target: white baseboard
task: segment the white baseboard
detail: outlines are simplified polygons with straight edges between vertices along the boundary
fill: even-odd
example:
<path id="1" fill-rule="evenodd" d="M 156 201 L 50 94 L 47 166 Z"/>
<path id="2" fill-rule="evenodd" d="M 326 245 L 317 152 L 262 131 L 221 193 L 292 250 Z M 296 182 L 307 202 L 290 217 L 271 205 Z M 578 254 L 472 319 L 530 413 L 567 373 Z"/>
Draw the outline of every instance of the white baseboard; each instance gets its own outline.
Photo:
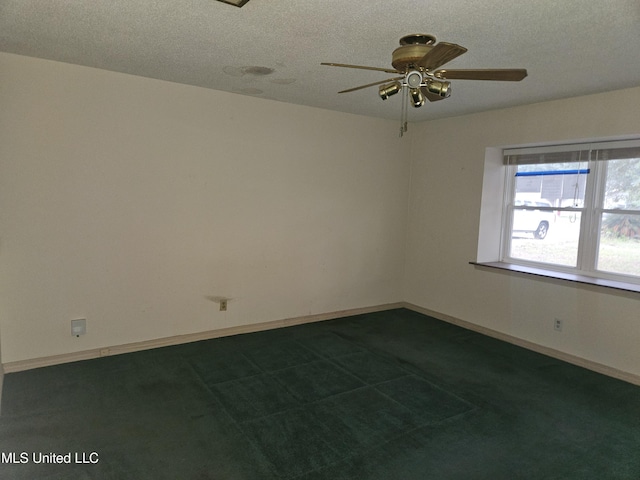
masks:
<path id="1" fill-rule="evenodd" d="M 441 313 L 406 302 L 398 302 L 387 304 L 290 318 L 279 320 L 169 337 L 115 346 L 99 348 L 77 352 L 6 363 L 0 366 L 4 373 L 9 373 L 66 363 L 97 358 L 104 356 L 122 354 L 222 337 L 286 327 L 399 308 L 405 308 L 517 346 L 522 347 L 553 358 L 640 386 L 640 376 L 524 340 Z M 2 391 L 2 371 L 0 371 L 0 396 Z"/>
<path id="2" fill-rule="evenodd" d="M 584 368 L 633 384 L 640 386 L 640 376 L 579 357 L 515 337 L 444 314 L 421 307 L 404 301 L 402 307 L 461 327 L 520 347 Z"/>
<path id="3" fill-rule="evenodd" d="M 114 346 L 105 347 L 70 353 L 11 362 L 3 364 L 4 372 L 9 373 L 72 362 L 97 358 L 105 356 L 136 352 L 156 348 L 176 345 L 222 337 L 286 327 L 363 314 L 395 309 L 404 307 L 402 302 L 323 313 L 240 326 L 156 339 Z"/>

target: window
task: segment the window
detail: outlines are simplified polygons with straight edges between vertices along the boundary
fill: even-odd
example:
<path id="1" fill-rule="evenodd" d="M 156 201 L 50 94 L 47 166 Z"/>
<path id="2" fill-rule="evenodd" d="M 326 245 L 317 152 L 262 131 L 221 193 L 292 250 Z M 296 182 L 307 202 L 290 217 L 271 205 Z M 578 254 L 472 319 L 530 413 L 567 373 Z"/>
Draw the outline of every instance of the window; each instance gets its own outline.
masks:
<path id="1" fill-rule="evenodd" d="M 553 146 L 503 150 L 504 160 L 507 171 L 503 210 L 501 260 L 506 263 L 528 266 L 600 278 L 640 284 L 640 141 L 603 142 L 594 144 Z"/>

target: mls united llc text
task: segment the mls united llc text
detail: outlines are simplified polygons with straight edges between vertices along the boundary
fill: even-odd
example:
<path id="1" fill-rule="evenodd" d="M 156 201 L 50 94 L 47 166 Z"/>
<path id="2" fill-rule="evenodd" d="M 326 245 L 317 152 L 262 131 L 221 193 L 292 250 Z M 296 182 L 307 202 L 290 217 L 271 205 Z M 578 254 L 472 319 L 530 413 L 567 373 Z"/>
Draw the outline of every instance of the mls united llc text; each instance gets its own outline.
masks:
<path id="1" fill-rule="evenodd" d="M 96 452 L 77 452 L 57 453 L 51 452 L 47 453 L 39 452 L 0 452 L 0 463 L 5 464 L 26 464 L 30 463 L 37 464 L 95 464 L 99 462 L 99 454 Z"/>

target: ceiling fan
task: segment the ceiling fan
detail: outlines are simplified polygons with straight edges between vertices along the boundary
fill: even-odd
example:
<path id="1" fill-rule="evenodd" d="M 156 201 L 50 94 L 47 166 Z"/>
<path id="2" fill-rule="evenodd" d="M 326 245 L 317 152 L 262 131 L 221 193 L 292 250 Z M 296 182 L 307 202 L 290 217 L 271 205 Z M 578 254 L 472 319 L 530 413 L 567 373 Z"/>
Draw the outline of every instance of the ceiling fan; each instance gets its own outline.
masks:
<path id="1" fill-rule="evenodd" d="M 460 45 L 444 42 L 436 43 L 436 38 L 428 34 L 412 34 L 400 38 L 400 46 L 392 52 L 392 68 L 383 68 L 336 63 L 322 63 L 322 65 L 378 71 L 395 74 L 398 76 L 337 92 L 345 93 L 379 85 L 379 96 L 384 100 L 400 92 L 404 95 L 402 106 L 400 137 L 407 129 L 407 106 L 410 102 L 413 107 L 418 108 L 425 104 L 425 100 L 437 101 L 450 97 L 452 89 L 450 80 L 482 80 L 505 81 L 520 81 L 528 75 L 526 69 L 438 69 L 464 53 L 468 50 Z"/>

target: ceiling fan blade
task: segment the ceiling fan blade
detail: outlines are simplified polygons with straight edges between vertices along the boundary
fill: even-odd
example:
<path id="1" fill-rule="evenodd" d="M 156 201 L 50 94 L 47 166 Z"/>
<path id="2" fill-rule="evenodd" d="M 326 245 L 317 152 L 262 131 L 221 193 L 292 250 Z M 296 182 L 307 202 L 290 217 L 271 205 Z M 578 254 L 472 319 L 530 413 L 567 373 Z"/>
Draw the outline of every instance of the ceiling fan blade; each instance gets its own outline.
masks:
<path id="1" fill-rule="evenodd" d="M 446 42 L 440 42 L 433 47 L 428 53 L 424 55 L 417 65 L 426 69 L 431 70 L 447 63 L 461 55 L 467 51 L 467 49 L 459 45 Z"/>
<path id="2" fill-rule="evenodd" d="M 394 69 L 382 68 L 377 67 L 361 66 L 348 64 L 332 63 L 321 63 L 321 65 L 334 66 L 339 67 L 359 69 L 378 71 L 389 73 L 403 73 Z"/>
<path id="3" fill-rule="evenodd" d="M 346 93 L 351 92 L 362 89 L 392 81 L 400 80 L 404 78 L 404 76 L 399 76 L 401 77 L 396 77 L 364 85 L 345 90 L 338 92 L 339 93 Z"/>
<path id="4" fill-rule="evenodd" d="M 450 70 L 442 69 L 433 73 L 436 78 L 449 79 L 482 80 L 505 81 L 522 81 L 527 75 L 527 69 L 479 69 L 457 70 Z"/>
<path id="5" fill-rule="evenodd" d="M 447 97 L 443 97 L 439 95 L 429 92 L 428 88 L 422 87 L 421 86 L 421 91 L 425 98 L 426 98 L 431 102 L 442 100 Z"/>

